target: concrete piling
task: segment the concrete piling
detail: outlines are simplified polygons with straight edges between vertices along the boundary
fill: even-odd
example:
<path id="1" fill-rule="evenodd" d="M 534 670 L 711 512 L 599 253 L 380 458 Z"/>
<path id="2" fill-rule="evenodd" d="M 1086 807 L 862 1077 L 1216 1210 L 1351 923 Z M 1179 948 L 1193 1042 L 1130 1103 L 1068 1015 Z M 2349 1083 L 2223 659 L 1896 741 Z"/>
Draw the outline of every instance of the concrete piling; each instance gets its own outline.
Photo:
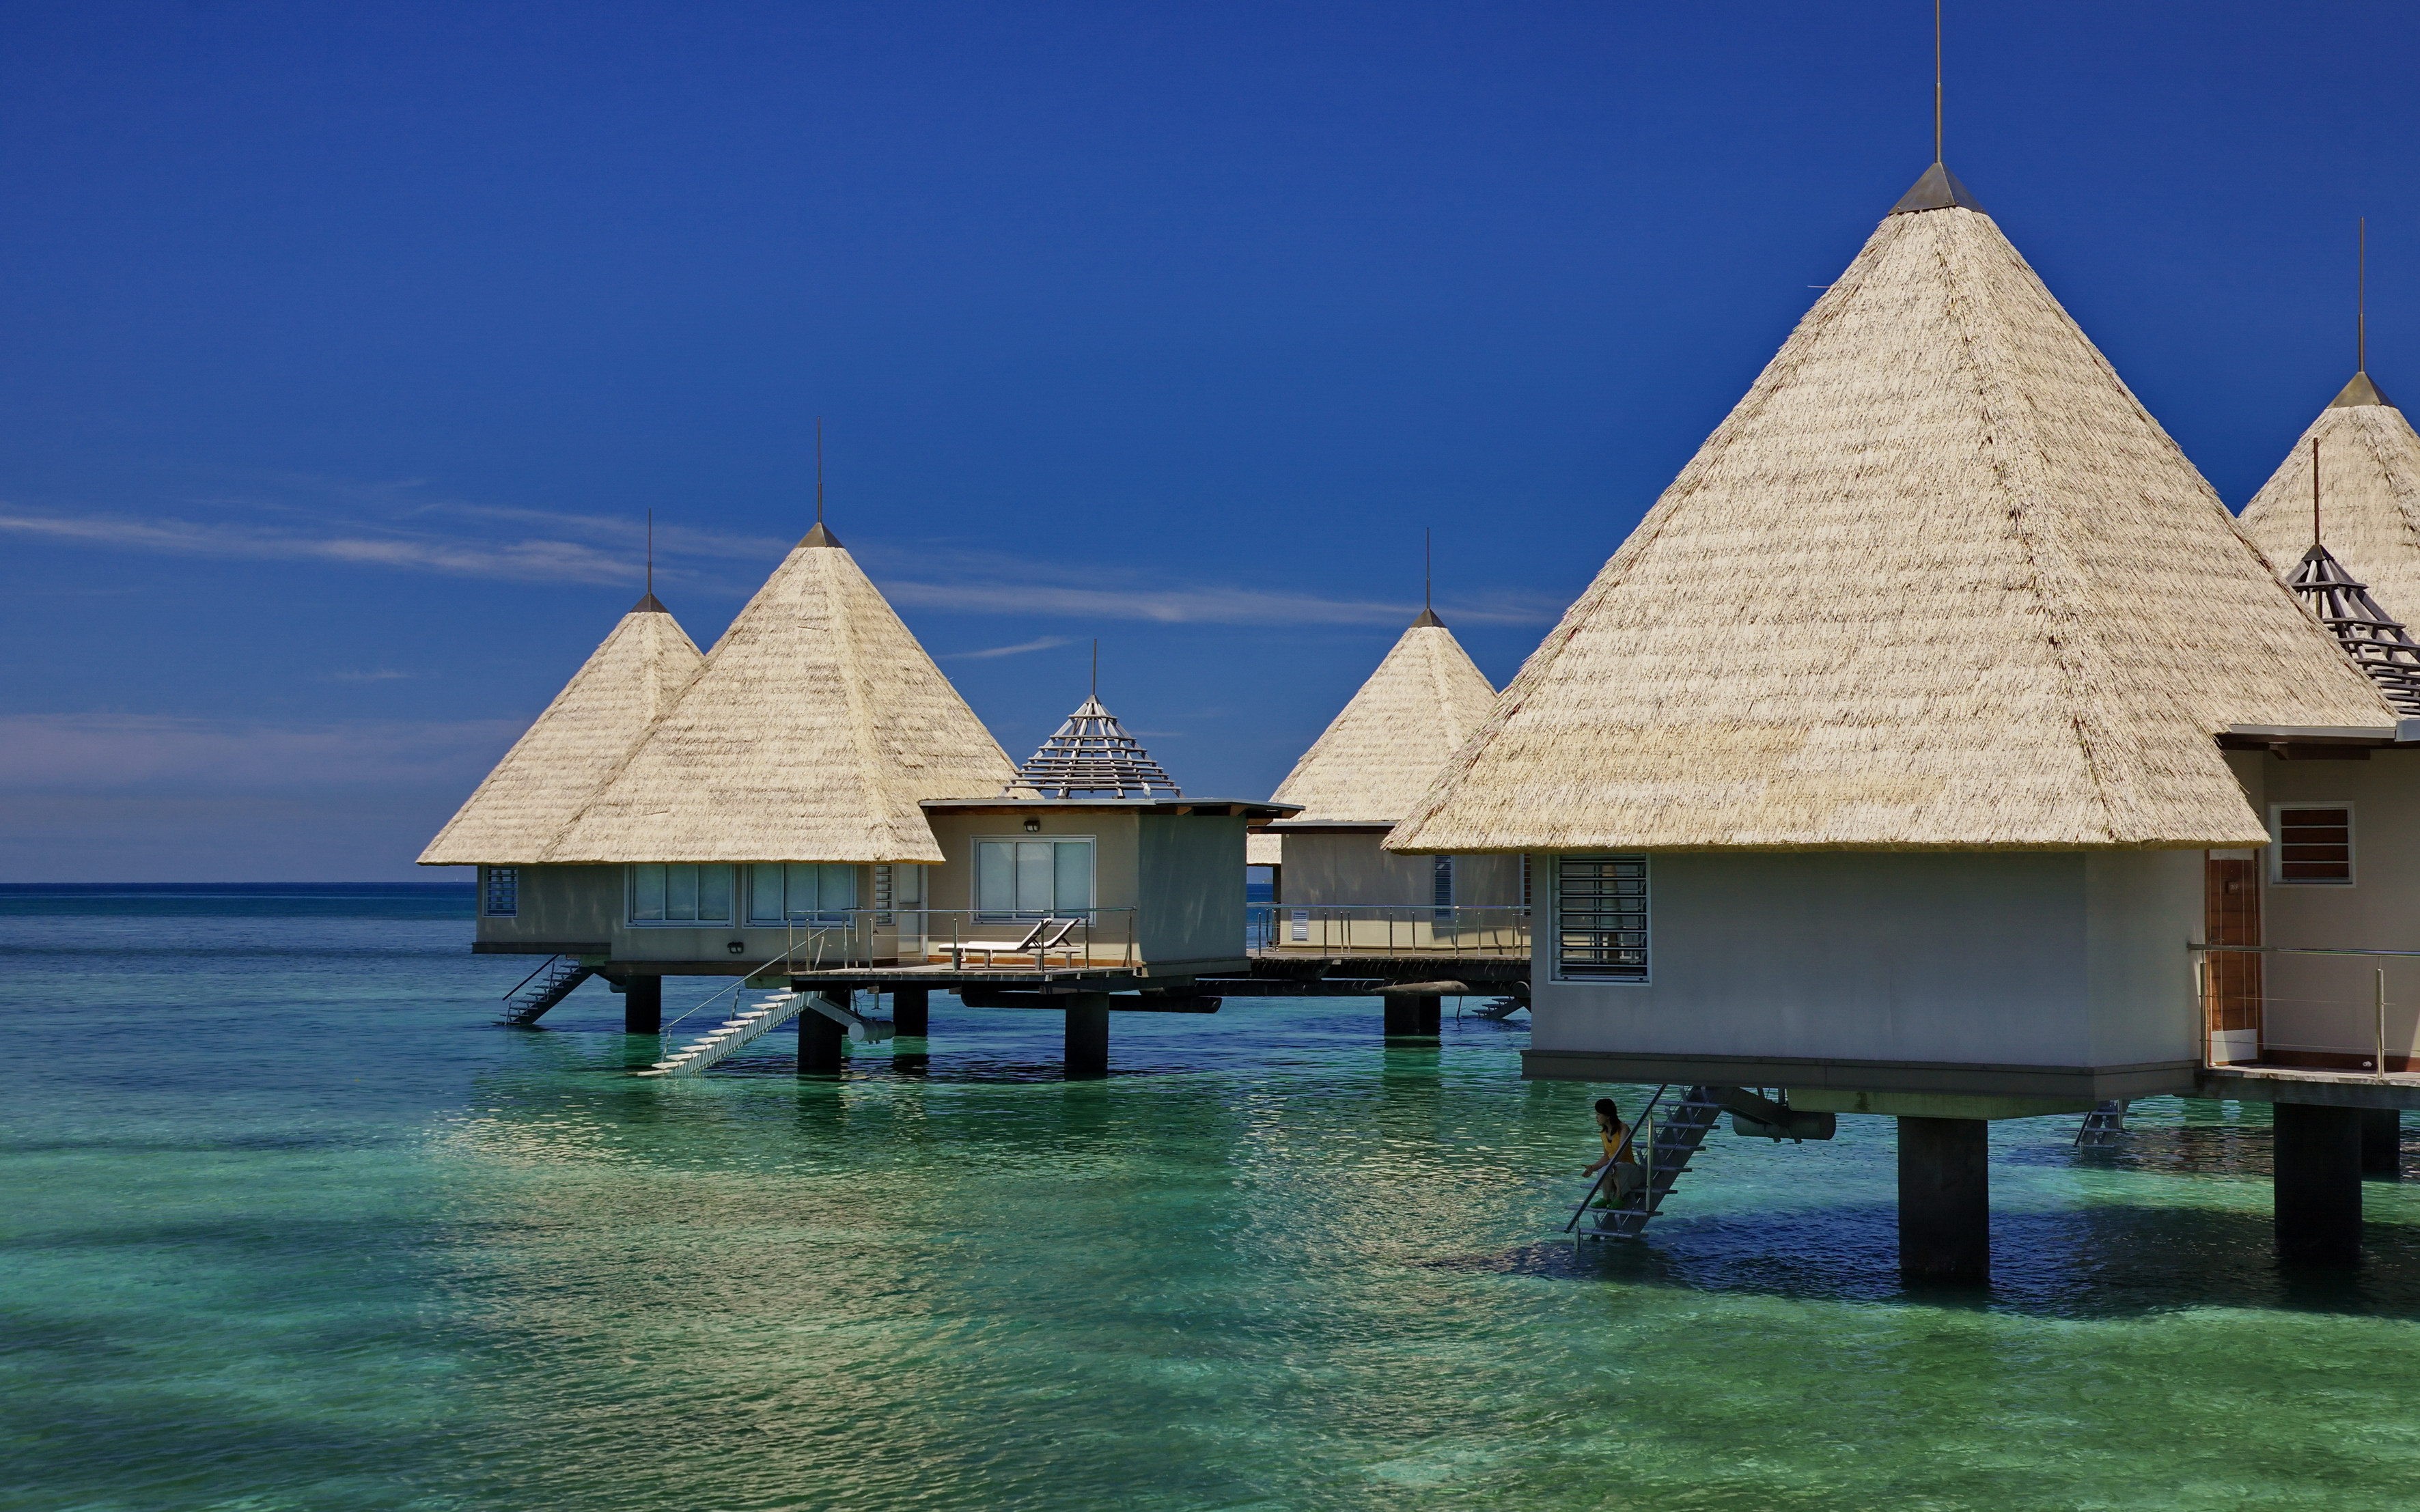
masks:
<path id="1" fill-rule="evenodd" d="M 1383 1014 L 1383 1033 L 1386 1038 L 1437 1038 L 1440 1034 L 1441 998 L 1435 995 L 1390 994 L 1382 994 Z"/>
<path id="2" fill-rule="evenodd" d="M 807 1009 L 796 1017 L 799 1037 L 798 1070 L 800 1075 L 828 1073 L 840 1071 L 845 1064 L 844 1047 L 846 1031 L 843 1024 L 813 1009 Z M 825 1001 L 845 1006 L 850 995 L 845 991 L 825 991 L 819 995 Z"/>
<path id="3" fill-rule="evenodd" d="M 2361 1239 L 2364 1109 L 2278 1102 L 2273 1107 L 2273 1208 L 2277 1254 L 2288 1265 L 2343 1268 L 2358 1263 Z"/>
<path id="4" fill-rule="evenodd" d="M 2400 1179 L 2400 1114 L 2396 1108 L 2362 1109 L 2361 1135 L 2363 1174 L 2366 1177 Z"/>
<path id="5" fill-rule="evenodd" d="M 1106 1077 L 1108 1067 L 1109 996 L 1107 993 L 1080 993 L 1068 996 L 1065 1009 L 1064 1055 L 1065 1074 L 1071 1078 Z"/>
<path id="6" fill-rule="evenodd" d="M 1980 1285 L 1988 1283 L 1990 1268 L 1988 1122 L 1974 1119 L 1900 1117 L 1898 1122 L 1900 1273 L 1907 1281 Z"/>
<path id="7" fill-rule="evenodd" d="M 624 985 L 624 1032 L 629 1034 L 653 1035 L 661 1032 L 662 977 L 657 975 L 635 975 L 626 979 Z"/>
<path id="8" fill-rule="evenodd" d="M 923 987 L 901 987 L 892 991 L 894 1034 L 899 1037 L 924 1037 L 928 1035 L 930 989 Z"/>

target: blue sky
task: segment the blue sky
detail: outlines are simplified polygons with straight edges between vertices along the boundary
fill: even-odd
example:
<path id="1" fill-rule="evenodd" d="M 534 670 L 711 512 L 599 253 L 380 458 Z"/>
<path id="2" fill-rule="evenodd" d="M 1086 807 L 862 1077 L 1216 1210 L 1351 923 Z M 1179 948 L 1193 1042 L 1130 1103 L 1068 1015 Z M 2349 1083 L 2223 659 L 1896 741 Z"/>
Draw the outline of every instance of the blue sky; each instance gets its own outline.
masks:
<path id="1" fill-rule="evenodd" d="M 706 643 L 811 519 L 813 416 L 827 416 L 830 521 L 1016 757 L 1082 696 L 1086 645 L 1102 639 L 1104 696 L 1191 790 L 1264 795 L 1418 609 L 1420 529 L 1436 528 L 1439 609 L 1500 685 L 1930 158 L 1929 5 L 1329 4 L 116 4 L 19 2 L 0 18 L 0 881 L 405 879 L 415 850 L 637 594 L 642 515 L 657 512 L 659 594 Z M 2350 369 L 2353 220 L 2371 218 L 2371 367 L 2391 396 L 2420 378 L 2420 10 L 2385 4 L 1951 3 L 1948 160 L 2231 504 L 2247 498 Z"/>

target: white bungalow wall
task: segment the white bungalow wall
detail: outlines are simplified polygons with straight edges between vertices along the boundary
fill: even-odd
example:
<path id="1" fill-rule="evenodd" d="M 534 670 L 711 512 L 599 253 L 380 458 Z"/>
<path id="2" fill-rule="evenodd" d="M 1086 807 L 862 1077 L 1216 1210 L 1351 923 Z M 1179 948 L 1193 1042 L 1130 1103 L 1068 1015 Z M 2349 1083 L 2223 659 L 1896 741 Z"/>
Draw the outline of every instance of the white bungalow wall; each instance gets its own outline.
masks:
<path id="1" fill-rule="evenodd" d="M 2347 803 L 2353 805 L 2354 875 L 2350 885 L 2281 883 L 2273 879 L 2270 856 L 2260 856 L 2263 942 L 2270 945 L 2420 951 L 2420 750 L 2375 749 L 2366 761 L 2286 760 L 2260 752 L 2229 752 L 2229 762 L 2259 813 L 2268 818 L 2277 805 Z M 2369 957 L 2271 955 L 2264 959 L 2262 1051 L 2271 1059 L 2357 1070 L 2374 1057 L 2377 1035 L 2377 972 L 2387 972 L 2387 1048 L 2391 1070 L 2402 1070 L 2396 1057 L 2412 1055 L 2420 1009 L 2420 960 Z"/>
<path id="2" fill-rule="evenodd" d="M 2200 1017 L 2188 943 L 2197 938 L 2203 914 L 2201 851 L 2146 852 L 1664 854 L 1650 857 L 1651 980 L 1638 985 L 1557 980 L 1550 920 L 1541 918 L 1532 1005 L 1534 1051 L 1969 1068 L 1932 1090 L 1991 1092 L 1975 1079 L 1978 1068 L 2188 1068 L 2199 1059 Z M 1856 1086 L 1854 1069 L 1840 1066 L 1805 1085 Z M 1925 1090 L 1921 1076 L 1893 1075 L 1885 1088 Z M 1554 858 L 1540 856 L 1542 892 Z M 2039 1090 L 2018 1077 L 2006 1091 Z M 1757 1081 L 1788 1083 L 1770 1071 Z"/>
<path id="3" fill-rule="evenodd" d="M 1434 856 L 1396 855 L 1381 848 L 1387 831 L 1283 831 L 1284 903 L 1295 905 L 1429 906 L 1434 901 Z M 1516 906 L 1521 903 L 1521 857 L 1516 855 L 1477 855 L 1455 856 L 1455 903 L 1464 905 Z"/>

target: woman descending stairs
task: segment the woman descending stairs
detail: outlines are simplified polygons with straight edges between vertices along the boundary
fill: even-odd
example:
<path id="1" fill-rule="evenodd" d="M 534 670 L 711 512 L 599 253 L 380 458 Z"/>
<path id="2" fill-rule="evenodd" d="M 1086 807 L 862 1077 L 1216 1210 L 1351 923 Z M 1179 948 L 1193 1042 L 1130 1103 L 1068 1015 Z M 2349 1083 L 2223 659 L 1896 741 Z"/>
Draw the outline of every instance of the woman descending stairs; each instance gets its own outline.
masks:
<path id="1" fill-rule="evenodd" d="M 814 1011 L 845 1026 L 851 1039 L 865 1042 L 892 1039 L 892 1022 L 859 1014 L 850 1002 L 832 1000 L 822 995 L 791 990 L 776 993 L 739 1011 L 721 1025 L 636 1075 L 648 1078 L 699 1074 L 734 1052 L 804 1011 Z"/>
<path id="2" fill-rule="evenodd" d="M 1658 1118 L 1657 1111 L 1671 1089 L 1668 1083 L 1658 1090 L 1622 1139 L 1625 1149 L 1638 1126 L 1653 1131 L 1646 1155 L 1644 1178 L 1633 1191 L 1617 1199 L 1610 1196 L 1618 1163 L 1609 1161 L 1563 1228 L 1580 1240 L 1637 1237 L 1659 1211 L 1724 1111 L 1732 1114 L 1737 1134 L 1775 1140 L 1831 1139 L 1838 1122 L 1832 1114 L 1798 1112 L 1741 1087 L 1692 1086 Z"/>

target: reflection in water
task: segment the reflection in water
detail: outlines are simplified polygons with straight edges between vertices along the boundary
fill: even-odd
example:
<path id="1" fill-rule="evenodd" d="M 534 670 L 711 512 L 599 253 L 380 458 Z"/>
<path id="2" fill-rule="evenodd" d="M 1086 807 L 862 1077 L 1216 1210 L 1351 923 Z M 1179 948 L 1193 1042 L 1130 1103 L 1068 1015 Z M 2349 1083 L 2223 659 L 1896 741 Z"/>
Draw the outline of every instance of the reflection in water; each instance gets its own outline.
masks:
<path id="1" fill-rule="evenodd" d="M 932 1038 L 856 1048 L 840 1076 L 797 1078 L 794 1038 L 771 1035 L 701 1081 L 635 1081 L 654 1044 L 619 1034 L 619 999 L 584 987 L 530 1035 L 480 1026 L 510 964 L 461 957 L 456 923 L 313 920 L 332 957 L 294 946 L 285 920 L 202 920 L 120 979 L 92 965 L 127 957 L 121 921 L 46 918 L 15 976 L 32 1036 L 87 1035 L 90 1056 L 30 1071 L 11 1134 L 10 1350 L 0 1358 L 1 1427 L 26 1505 L 461 1509 L 1731 1506 L 1783 1509 L 2286 1505 L 2368 1510 L 2420 1496 L 2408 1427 L 2420 1404 L 2420 1193 L 2371 1183 L 2368 1265 L 2354 1277 L 2285 1278 L 2269 1259 L 2266 1110 L 2164 1101 L 2138 1103 L 2121 1147 L 2077 1153 L 2071 1119 L 1994 1126 L 1996 1282 L 1987 1294 L 1910 1295 L 1896 1278 L 1889 1124 L 1849 1118 L 1838 1141 L 1794 1146 L 1715 1136 L 1645 1243 L 1575 1248 L 1557 1233 L 1594 1150 L 1586 1104 L 1606 1088 L 1517 1081 L 1518 1027 L 1449 1019 L 1439 1047 L 1381 1044 L 1375 1002 L 1235 1001 L 1218 1016 L 1117 1014 L 1109 1081 L 1062 1078 L 1057 1015 L 936 1005 Z M 174 1000 L 184 1033 L 161 1037 L 127 1008 Z M 668 1019 L 713 987 L 668 991 Z"/>

